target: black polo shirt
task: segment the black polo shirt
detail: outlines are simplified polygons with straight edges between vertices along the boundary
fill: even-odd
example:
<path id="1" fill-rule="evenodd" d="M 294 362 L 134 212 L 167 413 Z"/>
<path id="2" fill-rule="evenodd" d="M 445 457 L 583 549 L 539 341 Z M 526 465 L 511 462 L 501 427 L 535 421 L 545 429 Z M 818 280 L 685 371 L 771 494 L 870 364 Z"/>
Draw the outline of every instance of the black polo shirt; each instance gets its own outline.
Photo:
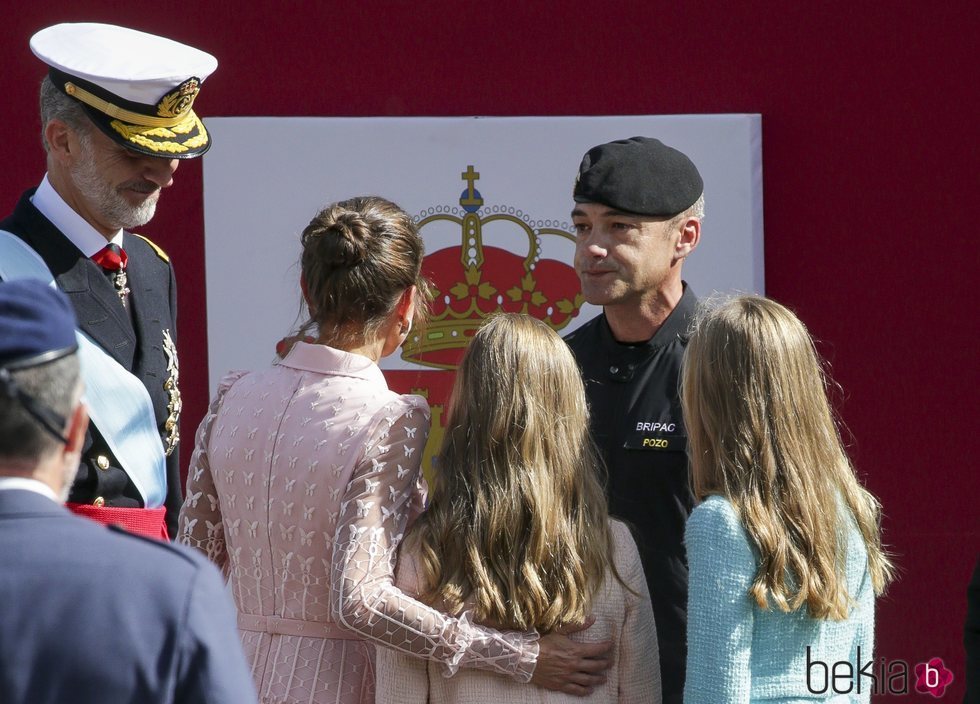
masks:
<path id="1" fill-rule="evenodd" d="M 645 571 L 657 625 L 664 702 L 682 701 L 686 652 L 687 565 L 683 541 L 685 525 L 693 505 L 686 452 L 687 438 L 681 414 L 678 386 L 681 362 L 698 299 L 685 283 L 681 300 L 652 339 L 642 343 L 623 344 L 615 340 L 603 313 L 566 337 L 582 371 L 591 414 L 591 431 L 608 467 L 608 490 L 611 514 L 627 521 L 633 528 Z"/>

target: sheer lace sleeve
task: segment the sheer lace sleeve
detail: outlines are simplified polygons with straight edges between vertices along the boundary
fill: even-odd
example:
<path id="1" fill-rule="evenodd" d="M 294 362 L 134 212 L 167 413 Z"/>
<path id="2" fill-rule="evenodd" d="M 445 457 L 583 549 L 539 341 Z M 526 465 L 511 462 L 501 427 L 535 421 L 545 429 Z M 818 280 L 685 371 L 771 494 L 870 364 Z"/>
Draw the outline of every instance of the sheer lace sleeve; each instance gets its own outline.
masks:
<path id="1" fill-rule="evenodd" d="M 220 382 L 215 396 L 196 433 L 194 450 L 189 464 L 185 498 L 179 514 L 177 542 L 196 548 L 202 552 L 221 569 L 227 580 L 228 574 L 228 563 L 218 496 L 213 479 L 208 454 L 212 426 L 220 408 L 223 397 L 235 382 L 247 373 L 242 371 L 228 373 Z"/>
<path id="2" fill-rule="evenodd" d="M 347 487 L 337 527 L 333 559 L 331 608 L 335 622 L 369 639 L 408 654 L 442 663 L 444 676 L 450 677 L 461 667 L 472 667 L 508 675 L 523 683 L 531 680 L 538 652 L 537 633 L 499 632 L 473 624 L 466 613 L 457 618 L 450 617 L 407 596 L 393 584 L 396 552 L 410 518 L 420 509 L 422 493 L 419 465 L 429 426 L 428 408 L 420 397 L 402 397 L 398 403 L 387 406 L 376 420 L 376 428 Z"/>

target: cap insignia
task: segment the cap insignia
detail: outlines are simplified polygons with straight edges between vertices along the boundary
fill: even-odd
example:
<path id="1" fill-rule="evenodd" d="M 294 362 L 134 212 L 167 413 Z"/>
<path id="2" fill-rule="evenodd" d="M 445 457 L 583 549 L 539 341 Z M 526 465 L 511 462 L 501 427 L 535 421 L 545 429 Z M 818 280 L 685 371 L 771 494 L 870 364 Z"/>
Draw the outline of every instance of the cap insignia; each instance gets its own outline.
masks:
<path id="1" fill-rule="evenodd" d="M 192 77 L 183 82 L 174 90 L 163 97 L 157 104 L 157 115 L 166 118 L 173 118 L 182 117 L 191 110 L 194 101 L 200 89 L 200 80 Z"/>

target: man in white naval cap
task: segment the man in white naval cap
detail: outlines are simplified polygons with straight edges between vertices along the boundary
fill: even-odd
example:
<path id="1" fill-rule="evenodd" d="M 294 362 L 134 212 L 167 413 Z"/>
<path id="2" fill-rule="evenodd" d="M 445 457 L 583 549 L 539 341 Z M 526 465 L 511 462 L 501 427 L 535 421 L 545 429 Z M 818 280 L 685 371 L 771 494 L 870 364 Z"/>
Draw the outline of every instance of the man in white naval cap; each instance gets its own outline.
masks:
<path id="1" fill-rule="evenodd" d="M 104 523 L 121 524 L 135 532 L 157 537 L 174 536 L 181 497 L 178 453 L 180 400 L 175 339 L 175 277 L 169 258 L 157 245 L 131 231 L 152 219 L 161 191 L 171 185 L 179 160 L 201 156 L 210 147 L 210 136 L 192 107 L 201 85 L 218 64 L 212 55 L 169 39 L 112 25 L 83 23 L 54 25 L 31 37 L 31 51 L 50 68 L 40 89 L 40 112 L 47 171 L 39 186 L 24 193 L 11 216 L 0 222 L 0 279 L 37 278 L 52 280 L 69 296 L 77 317 L 82 364 L 92 421 L 68 504 L 71 510 Z"/>

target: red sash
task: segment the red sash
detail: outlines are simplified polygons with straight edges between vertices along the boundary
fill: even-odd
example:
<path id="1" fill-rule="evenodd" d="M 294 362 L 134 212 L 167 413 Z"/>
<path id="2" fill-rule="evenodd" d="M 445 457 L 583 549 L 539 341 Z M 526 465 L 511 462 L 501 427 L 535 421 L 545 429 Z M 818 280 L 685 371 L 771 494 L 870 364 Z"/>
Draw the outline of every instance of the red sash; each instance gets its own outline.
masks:
<path id="1" fill-rule="evenodd" d="M 165 520 L 166 508 L 162 507 L 149 509 L 145 508 L 124 508 L 74 503 L 67 503 L 66 507 L 74 513 L 104 525 L 114 525 L 119 526 L 132 533 L 146 537 L 167 541 L 169 540 Z"/>

